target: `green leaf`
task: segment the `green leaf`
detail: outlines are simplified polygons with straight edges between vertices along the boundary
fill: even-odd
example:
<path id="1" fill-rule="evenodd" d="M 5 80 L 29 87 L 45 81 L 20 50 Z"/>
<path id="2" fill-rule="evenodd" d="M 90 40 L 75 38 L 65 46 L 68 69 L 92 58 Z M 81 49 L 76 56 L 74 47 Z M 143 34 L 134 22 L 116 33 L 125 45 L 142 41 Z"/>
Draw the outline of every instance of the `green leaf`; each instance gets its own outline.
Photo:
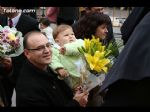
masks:
<path id="1" fill-rule="evenodd" d="M 83 49 L 78 47 L 78 51 L 82 54 L 84 54 L 84 53 Z"/>

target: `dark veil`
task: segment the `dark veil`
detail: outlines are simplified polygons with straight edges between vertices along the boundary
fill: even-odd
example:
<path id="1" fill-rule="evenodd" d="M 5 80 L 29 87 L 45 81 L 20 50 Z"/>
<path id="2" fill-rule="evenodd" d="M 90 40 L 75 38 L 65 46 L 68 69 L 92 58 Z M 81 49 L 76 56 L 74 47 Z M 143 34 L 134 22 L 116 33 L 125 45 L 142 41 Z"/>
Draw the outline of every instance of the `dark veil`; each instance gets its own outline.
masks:
<path id="1" fill-rule="evenodd" d="M 125 45 L 126 43 L 134 30 L 136 26 L 149 11 L 150 9 L 149 7 L 135 7 L 125 21 L 122 26 L 120 30 L 121 30 L 122 38 L 124 42 Z"/>
<path id="2" fill-rule="evenodd" d="M 131 35 L 126 45 L 123 50 L 118 57 L 115 64 L 113 66 L 109 72 L 106 76 L 106 77 L 101 88 L 101 91 L 105 90 L 107 88 L 113 84 L 121 80 L 129 80 L 134 81 L 141 80 L 145 78 L 150 78 L 150 13 L 148 13 L 141 21 L 136 27 L 132 34 Z"/>

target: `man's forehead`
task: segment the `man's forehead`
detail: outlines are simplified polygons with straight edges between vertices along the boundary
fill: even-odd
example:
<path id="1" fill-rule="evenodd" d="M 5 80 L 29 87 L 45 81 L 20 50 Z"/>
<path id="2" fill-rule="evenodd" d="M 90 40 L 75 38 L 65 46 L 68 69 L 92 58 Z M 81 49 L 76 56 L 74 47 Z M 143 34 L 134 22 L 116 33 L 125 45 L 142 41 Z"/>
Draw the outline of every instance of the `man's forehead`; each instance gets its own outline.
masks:
<path id="1" fill-rule="evenodd" d="M 34 43 L 32 44 L 40 43 L 41 41 L 41 43 L 45 41 L 49 41 L 48 40 L 45 36 L 44 34 L 40 33 L 34 33 L 33 35 L 32 33 L 28 39 L 28 43 Z"/>
<path id="2" fill-rule="evenodd" d="M 30 33 L 29 38 L 30 40 L 34 40 L 39 39 L 44 37 L 45 35 L 40 32 L 35 32 L 31 34 Z"/>

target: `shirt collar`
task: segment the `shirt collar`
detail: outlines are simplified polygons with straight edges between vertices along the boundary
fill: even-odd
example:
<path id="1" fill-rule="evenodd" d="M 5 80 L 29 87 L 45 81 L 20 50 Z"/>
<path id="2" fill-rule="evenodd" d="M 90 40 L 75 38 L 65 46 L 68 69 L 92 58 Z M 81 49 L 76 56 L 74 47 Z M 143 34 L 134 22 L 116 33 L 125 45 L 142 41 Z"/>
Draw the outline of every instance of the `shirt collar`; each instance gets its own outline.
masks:
<path id="1" fill-rule="evenodd" d="M 19 13 L 16 17 L 12 18 L 13 26 L 14 27 L 16 27 L 17 24 L 21 15 L 21 13 Z M 9 21 L 9 18 L 8 19 Z"/>

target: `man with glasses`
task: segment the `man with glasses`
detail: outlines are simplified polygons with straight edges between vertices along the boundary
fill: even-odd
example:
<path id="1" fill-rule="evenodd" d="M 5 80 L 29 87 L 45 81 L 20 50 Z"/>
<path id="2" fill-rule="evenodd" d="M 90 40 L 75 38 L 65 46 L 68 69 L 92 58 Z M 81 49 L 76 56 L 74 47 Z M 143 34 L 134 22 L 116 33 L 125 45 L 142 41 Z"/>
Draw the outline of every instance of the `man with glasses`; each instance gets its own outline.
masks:
<path id="1" fill-rule="evenodd" d="M 48 66 L 48 65 L 51 61 L 52 52 L 51 51 L 51 45 L 45 35 L 40 32 L 34 31 L 33 31 L 26 34 L 24 40 L 24 53 L 27 59 L 26 60 L 20 73 L 16 87 L 16 106 L 82 106 L 86 106 L 88 96 L 87 92 L 82 92 L 78 90 L 73 94 L 71 89 L 65 84 L 63 80 L 59 80 L 54 72 Z"/>

